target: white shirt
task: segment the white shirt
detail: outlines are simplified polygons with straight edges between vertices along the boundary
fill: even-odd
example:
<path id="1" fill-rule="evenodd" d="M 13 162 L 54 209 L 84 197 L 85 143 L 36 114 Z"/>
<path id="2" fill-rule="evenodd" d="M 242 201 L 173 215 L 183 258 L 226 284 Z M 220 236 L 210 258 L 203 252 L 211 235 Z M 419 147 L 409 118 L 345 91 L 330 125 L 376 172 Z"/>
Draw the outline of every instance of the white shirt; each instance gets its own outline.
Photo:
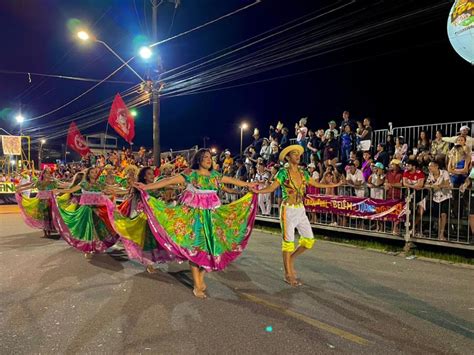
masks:
<path id="1" fill-rule="evenodd" d="M 440 174 L 439 176 L 436 180 L 431 172 L 430 173 L 427 179 L 427 183 L 429 184 L 433 184 L 440 185 L 448 181 L 451 187 L 451 182 L 450 180 L 449 173 L 445 170 L 440 169 Z M 451 190 L 446 188 L 445 188 L 437 190 L 433 190 L 433 199 L 436 203 L 440 203 L 446 200 L 451 198 L 452 196 Z"/>
<path id="2" fill-rule="evenodd" d="M 352 175 L 350 171 L 347 171 L 346 176 L 346 181 L 350 181 L 354 184 L 358 183 L 356 184 L 362 183 L 362 185 L 360 186 L 354 186 L 355 194 L 358 197 L 364 197 L 365 191 L 363 184 L 365 180 L 364 179 L 362 171 L 360 169 L 356 169 L 355 173 L 353 174 Z"/>

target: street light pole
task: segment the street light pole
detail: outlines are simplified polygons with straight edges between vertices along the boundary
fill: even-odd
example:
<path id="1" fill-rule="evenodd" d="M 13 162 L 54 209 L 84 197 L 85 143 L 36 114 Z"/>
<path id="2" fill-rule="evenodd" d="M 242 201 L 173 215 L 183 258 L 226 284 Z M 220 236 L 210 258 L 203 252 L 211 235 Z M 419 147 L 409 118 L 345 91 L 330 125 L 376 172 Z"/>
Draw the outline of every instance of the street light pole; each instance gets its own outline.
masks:
<path id="1" fill-rule="evenodd" d="M 240 144 L 240 155 L 242 158 L 243 150 L 243 131 L 248 128 L 248 125 L 246 123 L 242 123 L 240 127 L 241 131 Z"/>
<path id="2" fill-rule="evenodd" d="M 243 131 L 244 129 L 242 124 L 240 128 L 241 128 L 240 144 L 240 157 L 242 157 L 243 149 Z"/>
<path id="3" fill-rule="evenodd" d="M 43 147 L 43 146 L 46 142 L 46 140 L 45 139 L 41 139 L 40 143 L 40 147 L 38 153 L 38 168 L 41 169 L 42 158 L 43 152 L 42 153 Z"/>
<path id="4" fill-rule="evenodd" d="M 153 165 L 160 168 L 161 162 L 160 132 L 160 102 L 159 93 L 157 85 L 153 85 L 152 93 L 153 115 Z M 158 40 L 158 27 L 157 25 L 159 0 L 152 0 L 152 21 L 153 41 L 156 43 Z M 156 58 L 154 59 L 157 60 L 156 64 L 158 67 L 158 59 Z"/>

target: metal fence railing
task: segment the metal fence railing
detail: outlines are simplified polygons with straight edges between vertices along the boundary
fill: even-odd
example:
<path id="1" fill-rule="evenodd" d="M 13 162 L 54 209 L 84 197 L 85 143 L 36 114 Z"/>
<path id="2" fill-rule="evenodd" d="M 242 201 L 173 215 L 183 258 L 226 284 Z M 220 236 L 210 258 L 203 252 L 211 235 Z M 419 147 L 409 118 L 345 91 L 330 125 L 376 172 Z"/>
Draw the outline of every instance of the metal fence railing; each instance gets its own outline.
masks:
<path id="1" fill-rule="evenodd" d="M 372 220 L 359 217 L 345 216 L 328 213 L 307 212 L 309 220 L 314 227 L 342 232 L 351 232 L 359 234 L 409 241 L 423 241 L 450 246 L 474 248 L 474 196 L 474 191 L 470 189 L 462 191 L 456 187 L 445 191 L 450 197 L 443 201 L 439 200 L 432 189 L 415 190 L 404 188 L 395 188 L 388 191 L 383 190 L 383 199 L 400 199 L 406 201 L 406 211 L 404 217 L 396 221 Z M 256 219 L 268 221 L 279 222 L 279 206 L 281 202 L 281 194 L 277 190 L 268 197 L 271 203 L 270 214 L 264 213 L 263 204 L 259 203 L 259 208 Z M 334 193 L 339 196 L 354 196 L 353 186 L 340 186 Z M 370 196 L 370 188 L 364 187 L 366 196 Z M 324 194 L 324 189 L 320 189 L 319 193 Z"/>

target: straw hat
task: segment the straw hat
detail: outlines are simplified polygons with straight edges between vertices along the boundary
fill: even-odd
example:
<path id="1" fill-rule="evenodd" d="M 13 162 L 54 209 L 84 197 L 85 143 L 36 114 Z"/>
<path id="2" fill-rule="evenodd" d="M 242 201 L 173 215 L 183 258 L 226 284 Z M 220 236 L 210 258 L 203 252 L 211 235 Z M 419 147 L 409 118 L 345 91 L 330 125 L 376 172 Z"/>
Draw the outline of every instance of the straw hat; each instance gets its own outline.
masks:
<path id="1" fill-rule="evenodd" d="M 283 162 L 285 161 L 285 158 L 290 152 L 295 151 L 299 152 L 300 156 L 301 155 L 304 153 L 304 149 L 302 146 L 298 145 L 291 145 L 282 150 L 279 156 L 279 160 Z"/>
<path id="2" fill-rule="evenodd" d="M 137 166 L 133 165 L 128 165 L 124 170 L 124 174 L 128 174 L 130 172 L 128 171 L 133 171 L 135 176 L 136 175 L 137 175 L 139 170 Z"/>

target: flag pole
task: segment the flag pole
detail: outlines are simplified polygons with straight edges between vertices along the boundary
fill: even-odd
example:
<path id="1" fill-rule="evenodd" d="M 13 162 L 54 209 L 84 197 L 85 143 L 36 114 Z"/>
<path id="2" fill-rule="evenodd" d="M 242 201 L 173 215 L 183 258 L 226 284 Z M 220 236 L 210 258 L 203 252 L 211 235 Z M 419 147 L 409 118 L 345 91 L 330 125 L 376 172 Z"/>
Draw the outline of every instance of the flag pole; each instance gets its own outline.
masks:
<path id="1" fill-rule="evenodd" d="M 105 149 L 107 136 L 109 124 L 107 120 L 107 124 L 105 132 L 104 142 L 103 147 L 103 152 L 105 156 Z"/>

